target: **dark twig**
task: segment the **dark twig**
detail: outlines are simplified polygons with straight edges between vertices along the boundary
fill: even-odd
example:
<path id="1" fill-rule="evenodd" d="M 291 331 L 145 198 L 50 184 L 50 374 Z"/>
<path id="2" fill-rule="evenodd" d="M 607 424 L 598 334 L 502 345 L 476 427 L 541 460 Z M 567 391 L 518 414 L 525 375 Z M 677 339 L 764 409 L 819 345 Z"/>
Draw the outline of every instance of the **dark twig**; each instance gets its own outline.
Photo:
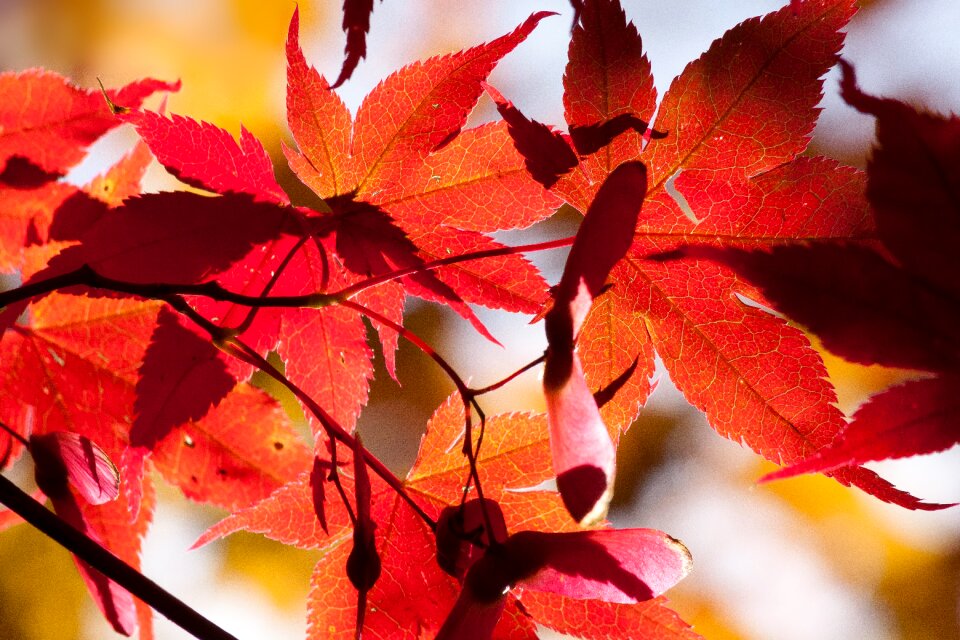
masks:
<path id="1" fill-rule="evenodd" d="M 206 618 L 106 549 L 72 527 L 20 489 L 6 477 L 0 475 L 0 501 L 34 527 L 74 554 L 95 569 L 128 591 L 188 633 L 201 640 L 236 640 L 238 639 Z"/>
<path id="2" fill-rule="evenodd" d="M 544 354 L 523 366 L 518 370 L 497 382 L 479 389 L 471 389 L 472 395 L 477 396 L 482 395 L 497 390 L 525 372 L 538 365 L 544 362 L 546 355 Z"/>
<path id="3" fill-rule="evenodd" d="M 354 448 L 355 438 L 345 429 L 310 396 L 252 348 L 227 330 L 216 325 L 190 307 L 183 299 L 174 296 L 166 300 L 174 308 L 188 317 L 211 336 L 216 346 L 226 353 L 255 367 L 276 380 L 294 394 L 322 425 L 330 437 Z M 430 528 L 435 530 L 437 524 L 406 491 L 402 481 L 396 476 L 377 458 L 363 447 L 363 454 L 368 466 L 402 497 Z M 346 495 L 336 475 L 334 481 L 342 497 L 347 504 Z M 337 461 L 333 460 L 334 471 Z"/>
<path id="4" fill-rule="evenodd" d="M 90 265 L 84 265 L 72 271 L 28 284 L 0 293 L 0 308 L 35 297 L 73 286 L 84 286 L 128 294 L 150 299 L 165 299 L 173 295 L 195 295 L 255 308 L 265 307 L 276 308 L 319 308 L 339 303 L 369 288 L 410 275 L 457 263 L 497 256 L 559 248 L 572 244 L 573 237 L 527 245 L 511 246 L 454 256 L 368 278 L 335 292 L 282 296 L 254 296 L 237 293 L 226 289 L 216 281 L 193 284 L 153 283 L 137 283 L 110 278 L 97 273 Z"/>

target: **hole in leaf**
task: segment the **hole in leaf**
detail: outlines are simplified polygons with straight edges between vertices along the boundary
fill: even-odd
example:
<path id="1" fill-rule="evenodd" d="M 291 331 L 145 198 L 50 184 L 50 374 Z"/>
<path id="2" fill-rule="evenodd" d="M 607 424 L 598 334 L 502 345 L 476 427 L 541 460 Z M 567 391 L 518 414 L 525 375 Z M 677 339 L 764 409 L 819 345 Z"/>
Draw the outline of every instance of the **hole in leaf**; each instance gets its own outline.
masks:
<path id="1" fill-rule="evenodd" d="M 676 203 L 686 217 L 695 224 L 699 224 L 700 221 L 695 214 L 683 195 L 678 190 L 675 185 L 675 182 L 682 172 L 682 170 L 678 170 L 665 182 L 664 187 L 667 193 Z"/>

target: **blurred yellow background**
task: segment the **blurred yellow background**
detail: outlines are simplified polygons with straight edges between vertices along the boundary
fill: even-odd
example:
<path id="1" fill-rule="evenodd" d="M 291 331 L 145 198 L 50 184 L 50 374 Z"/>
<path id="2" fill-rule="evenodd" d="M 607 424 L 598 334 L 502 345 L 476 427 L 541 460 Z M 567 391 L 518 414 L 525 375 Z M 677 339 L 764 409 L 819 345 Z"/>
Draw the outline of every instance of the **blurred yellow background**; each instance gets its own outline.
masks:
<path id="1" fill-rule="evenodd" d="M 694 572 L 670 595 L 675 608 L 707 638 L 757 640 L 954 640 L 960 638 L 960 516 L 957 509 L 939 514 L 903 512 L 817 476 L 758 486 L 754 480 L 772 468 L 753 454 L 715 435 L 665 380 L 622 444 L 614 522 L 663 529 L 684 541 L 694 553 Z M 245 0 L 0 0 L 0 70 L 41 66 L 68 75 L 84 86 L 116 86 L 144 76 L 183 80 L 183 90 L 169 99 L 169 110 L 238 132 L 241 122 L 261 139 L 281 167 L 280 140 L 291 144 L 284 116 L 285 64 L 283 45 L 294 3 Z M 145 548 L 145 573 L 242 638 L 302 638 L 306 591 L 315 555 L 283 547 L 253 535 L 239 535 L 198 551 L 186 551 L 196 537 L 223 514 L 188 503 L 167 489 Z M 415 59 L 468 46 L 504 33 L 537 8 L 563 14 L 546 22 L 496 70 L 492 82 L 533 118 L 562 124 L 561 83 L 570 19 L 569 4 L 560 0 L 445 2 L 441 0 L 387 0 L 375 6 L 368 57 L 340 93 L 352 109 L 387 72 Z M 869 92 L 909 99 L 944 111 L 960 109 L 960 4 L 954 0 L 874 0 L 851 22 L 846 56 L 857 65 L 861 85 Z M 85 595 L 68 554 L 23 525 L 0 536 L 0 639 L 113 638 Z M 623 3 L 643 37 L 661 95 L 674 75 L 732 25 L 785 4 L 768 0 L 689 0 L 673 3 L 638 0 Z M 389 463 L 399 471 L 411 464 L 425 420 L 451 387 L 421 355 L 404 345 L 398 358 L 401 389 L 379 367 L 370 407 L 360 422 L 367 445 L 391 454 Z M 485 343 L 449 314 L 427 305 L 411 305 L 407 322 L 477 382 L 493 381 L 543 351 L 542 337 L 520 320 L 482 314 L 507 347 L 506 353 Z M 862 167 L 872 134 L 872 121 L 854 114 L 838 100 L 832 73 L 812 149 Z M 960 501 L 960 457 L 956 449 L 942 455 L 878 466 L 889 479 L 929 500 Z M 339 2 L 302 1 L 301 38 L 308 59 L 330 78 L 339 72 L 344 41 Z M 899 372 L 854 366 L 827 357 L 845 410 L 852 410 L 870 392 L 898 380 Z M 491 400 L 491 410 L 541 408 L 535 373 Z M 99 145 L 77 175 L 93 175 L 132 142 L 129 130 Z M 570 234 L 576 219 L 568 216 L 527 233 Z M 148 175 L 150 189 L 173 189 L 177 183 L 157 168 Z M 554 281 L 563 256 L 542 256 L 540 263 Z M 184 638 L 183 632 L 161 622 L 158 638 Z M 477 117 L 493 117 L 488 103 Z"/>

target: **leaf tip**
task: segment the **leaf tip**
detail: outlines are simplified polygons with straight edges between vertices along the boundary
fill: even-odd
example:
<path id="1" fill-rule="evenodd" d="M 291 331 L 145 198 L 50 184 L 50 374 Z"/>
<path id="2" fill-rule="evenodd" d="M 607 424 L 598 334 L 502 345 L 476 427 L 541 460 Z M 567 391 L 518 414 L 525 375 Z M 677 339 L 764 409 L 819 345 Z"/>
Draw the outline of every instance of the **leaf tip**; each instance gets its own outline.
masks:
<path id="1" fill-rule="evenodd" d="M 122 115 L 128 113 L 131 109 L 116 104 L 110 97 L 100 77 L 97 77 L 97 81 L 101 91 L 101 93 L 111 112 L 115 115 Z"/>

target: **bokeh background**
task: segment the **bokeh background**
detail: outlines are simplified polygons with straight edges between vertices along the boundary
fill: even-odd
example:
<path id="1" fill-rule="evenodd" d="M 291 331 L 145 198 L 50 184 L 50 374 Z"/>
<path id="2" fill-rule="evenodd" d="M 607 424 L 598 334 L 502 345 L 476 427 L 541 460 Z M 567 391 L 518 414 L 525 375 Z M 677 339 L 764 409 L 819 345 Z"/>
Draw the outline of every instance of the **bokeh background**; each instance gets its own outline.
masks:
<path id="1" fill-rule="evenodd" d="M 952 640 L 960 637 L 960 508 L 939 513 L 909 513 L 815 476 L 758 486 L 755 479 L 773 467 L 747 450 L 716 435 L 661 374 L 659 387 L 622 444 L 613 520 L 616 524 L 660 528 L 683 540 L 694 554 L 695 570 L 670 596 L 675 608 L 707 638 L 757 640 Z M 283 44 L 294 3 L 247 0 L 0 0 L 0 70 L 42 66 L 72 77 L 82 86 L 117 85 L 145 76 L 183 80 L 183 90 L 170 98 L 169 109 L 238 132 L 241 122 L 260 138 L 281 167 L 280 140 L 291 143 L 284 116 L 285 67 Z M 187 551 L 195 538 L 224 513 L 191 504 L 167 488 L 145 546 L 145 573 L 241 638 L 302 638 L 305 627 L 305 597 L 315 554 L 286 548 L 254 535 L 240 534 L 197 551 Z M 473 45 L 510 30 L 533 10 L 548 9 L 562 14 L 545 22 L 495 70 L 491 82 L 530 116 L 554 124 L 562 123 L 561 84 L 572 12 L 563 0 L 478 0 L 469 3 L 438 0 L 388 0 L 376 4 L 369 41 L 370 54 L 339 93 L 353 110 L 379 79 L 408 61 Z M 960 110 L 960 8 L 957 0 L 873 0 L 851 21 L 844 56 L 856 65 L 862 88 L 945 112 Z M 85 594 L 67 553 L 25 525 L 0 535 L 0 639 L 113 638 Z M 727 29 L 745 18 L 779 8 L 786 0 L 626 0 L 624 6 L 642 35 L 661 95 L 681 69 Z M 401 472 L 412 463 L 425 420 L 452 388 L 426 359 L 404 344 L 398 358 L 401 388 L 379 367 L 370 405 L 360 420 L 365 442 Z M 410 303 L 407 322 L 477 384 L 495 381 L 543 351 L 542 328 L 527 325 L 528 319 L 481 312 L 506 349 L 488 345 L 459 320 L 435 306 Z M 874 125 L 841 102 L 831 72 L 811 150 L 863 167 Z M 945 453 L 872 466 L 898 485 L 930 500 L 960 502 L 960 449 Z M 302 0 L 301 38 L 308 60 L 330 77 L 339 72 L 344 38 L 340 30 L 340 2 Z M 905 377 L 905 372 L 854 366 L 826 356 L 844 410 L 853 410 L 869 393 Z M 486 401 L 489 412 L 543 408 L 535 371 Z M 134 140 L 130 131 L 119 131 L 98 145 L 70 179 L 84 182 L 125 151 Z M 530 230 L 502 235 L 510 243 L 571 234 L 577 216 L 562 215 Z M 535 257 L 553 282 L 558 278 L 564 252 Z M 156 166 L 148 175 L 149 190 L 177 188 L 176 182 Z M 159 620 L 159 639 L 183 638 L 186 634 Z M 492 106 L 484 100 L 473 117 L 474 123 L 494 118 Z"/>

